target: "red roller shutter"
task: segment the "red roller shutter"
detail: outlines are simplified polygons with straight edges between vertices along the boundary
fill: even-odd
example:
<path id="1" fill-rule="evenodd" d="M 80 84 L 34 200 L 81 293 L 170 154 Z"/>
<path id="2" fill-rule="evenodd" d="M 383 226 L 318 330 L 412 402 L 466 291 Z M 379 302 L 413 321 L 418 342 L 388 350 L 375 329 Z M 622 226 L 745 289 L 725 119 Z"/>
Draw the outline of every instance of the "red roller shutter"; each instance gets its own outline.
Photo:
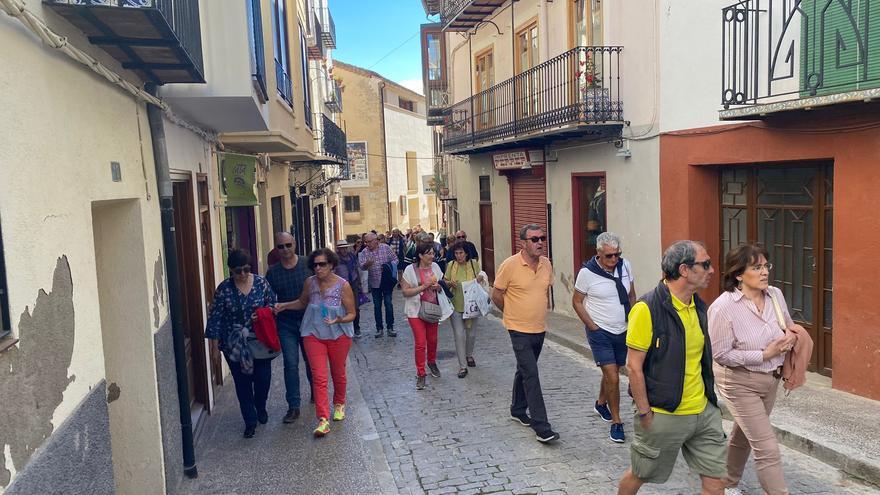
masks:
<path id="1" fill-rule="evenodd" d="M 513 252 L 519 252 L 519 229 L 525 224 L 536 224 L 545 229 L 547 228 L 547 208 L 545 180 L 544 175 L 533 175 L 531 171 L 522 171 L 509 176 L 511 199 L 512 238 Z"/>

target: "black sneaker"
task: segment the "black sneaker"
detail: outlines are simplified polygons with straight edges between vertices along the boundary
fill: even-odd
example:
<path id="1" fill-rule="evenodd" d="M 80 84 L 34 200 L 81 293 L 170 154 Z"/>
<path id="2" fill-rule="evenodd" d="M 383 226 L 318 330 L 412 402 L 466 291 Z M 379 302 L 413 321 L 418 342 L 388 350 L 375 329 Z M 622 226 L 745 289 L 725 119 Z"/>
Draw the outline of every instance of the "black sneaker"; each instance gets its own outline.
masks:
<path id="1" fill-rule="evenodd" d="M 377 329 L 375 334 L 374 335 L 375 338 L 379 338 L 383 337 L 383 330 L 381 329 Z"/>
<path id="2" fill-rule="evenodd" d="M 555 441 L 560 438 L 559 434 L 551 430 L 547 430 L 546 432 L 542 433 L 536 434 L 536 438 L 539 442 L 544 443 L 550 443 Z"/>
<path id="3" fill-rule="evenodd" d="M 531 424 L 531 418 L 525 414 L 521 415 L 515 415 L 511 414 L 511 420 L 512 420 L 519 423 L 520 425 L 525 426 L 530 426 Z"/>
<path id="4" fill-rule="evenodd" d="M 594 410 L 598 413 L 605 422 L 610 422 L 613 420 L 612 415 L 609 408 L 608 408 L 607 404 L 599 404 L 597 400 L 594 406 Z"/>
<path id="5" fill-rule="evenodd" d="M 417 376 L 416 385 L 416 389 L 418 390 L 422 390 L 425 388 L 426 384 L 426 376 L 422 375 L 423 376 Z"/>
<path id="6" fill-rule="evenodd" d="M 253 438 L 255 434 L 256 429 L 256 425 L 247 425 L 244 431 L 243 437 L 246 438 Z"/>
<path id="7" fill-rule="evenodd" d="M 283 423 L 289 424 L 295 422 L 298 417 L 299 419 L 300 413 L 299 408 L 290 408 L 287 412 L 283 419 Z"/>
<path id="8" fill-rule="evenodd" d="M 441 373 L 436 363 L 428 363 L 427 367 L 429 368 L 430 373 L 433 377 L 437 378 L 441 377 Z"/>
<path id="9" fill-rule="evenodd" d="M 386 333 L 388 337 L 395 337 L 397 336 L 397 332 L 392 328 L 388 328 Z"/>
<path id="10" fill-rule="evenodd" d="M 468 374 L 468 369 L 466 368 L 461 368 L 457 374 L 458 378 L 465 378 Z"/>
<path id="11" fill-rule="evenodd" d="M 258 422 L 261 424 L 267 424 L 268 420 L 268 412 L 265 410 L 261 411 L 258 411 L 257 415 L 258 417 Z"/>

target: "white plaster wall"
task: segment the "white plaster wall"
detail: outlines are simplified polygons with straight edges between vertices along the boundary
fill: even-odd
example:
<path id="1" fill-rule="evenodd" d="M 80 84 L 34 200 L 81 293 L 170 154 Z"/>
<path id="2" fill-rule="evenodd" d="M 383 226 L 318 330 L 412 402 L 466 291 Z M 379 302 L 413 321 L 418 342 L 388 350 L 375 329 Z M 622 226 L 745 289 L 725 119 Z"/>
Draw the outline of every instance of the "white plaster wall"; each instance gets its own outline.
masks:
<path id="1" fill-rule="evenodd" d="M 419 222 L 414 222 L 412 213 L 408 211 L 406 216 L 400 218 L 398 227 L 405 228 L 420 223 L 424 229 L 429 229 L 429 218 L 428 201 L 434 201 L 433 195 L 425 194 L 422 185 L 422 175 L 433 175 L 433 150 L 431 129 L 425 123 L 424 116 L 386 104 L 385 109 L 385 124 L 388 170 L 388 202 L 397 201 L 401 195 L 411 198 L 419 198 Z M 407 151 L 416 153 L 418 173 L 418 190 L 413 195 L 408 189 L 407 178 L 406 155 Z"/>
<path id="2" fill-rule="evenodd" d="M 0 220 L 3 224 L 11 316 L 15 334 L 22 314 L 32 308 L 40 289 L 49 292 L 57 258 L 68 256 L 74 288 L 75 328 L 73 355 L 67 374 L 75 379 L 65 389 L 61 403 L 55 410 L 51 421 L 56 428 L 69 416 L 93 386 L 105 377 L 100 316 L 97 301 L 97 286 L 91 212 L 92 201 L 133 198 L 141 204 L 145 258 L 131 260 L 145 271 L 149 287 L 154 285 L 154 266 L 162 250 L 159 214 L 149 129 L 144 105 L 66 57 L 51 51 L 10 16 L 0 16 L 0 66 L 0 97 L 4 118 L 0 120 L 0 134 L 9 138 L 0 140 L 0 166 L 5 177 L 0 183 Z M 78 30 L 35 0 L 27 0 L 24 5 L 33 12 L 44 15 L 49 26 L 137 85 L 143 84 L 100 49 L 93 48 Z M 142 450 L 160 464 L 162 453 L 159 433 L 141 437 Z M 110 161 L 121 163 L 122 182 L 111 182 Z M 151 301 L 144 301 L 144 308 L 133 309 L 133 318 L 146 318 L 152 311 Z M 157 393 L 154 389 L 133 392 L 147 395 L 151 406 L 158 410 Z M 143 493 L 165 490 L 162 476 L 149 487 L 143 486 Z M 167 301 L 159 301 L 160 324 L 167 318 Z M 154 363 L 152 346 L 136 351 L 150 354 L 149 361 Z M 157 330 L 151 319 L 145 320 L 142 328 Z"/>

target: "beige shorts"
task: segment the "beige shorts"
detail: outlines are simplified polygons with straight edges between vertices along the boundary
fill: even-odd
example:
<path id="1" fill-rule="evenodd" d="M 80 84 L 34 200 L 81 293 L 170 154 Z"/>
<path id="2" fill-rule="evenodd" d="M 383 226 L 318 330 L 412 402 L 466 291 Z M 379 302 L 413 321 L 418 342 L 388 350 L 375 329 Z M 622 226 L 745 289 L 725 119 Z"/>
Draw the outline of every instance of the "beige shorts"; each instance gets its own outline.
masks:
<path id="1" fill-rule="evenodd" d="M 634 424 L 635 438 L 631 446 L 631 464 L 633 474 L 640 479 L 650 483 L 665 483 L 671 474 L 680 450 L 690 469 L 701 475 L 714 478 L 722 478 L 727 475 L 726 460 L 726 436 L 722 430 L 721 414 L 719 408 L 709 403 L 702 413 L 694 415 L 675 415 L 654 413 L 649 429 L 643 428 L 636 412 Z"/>

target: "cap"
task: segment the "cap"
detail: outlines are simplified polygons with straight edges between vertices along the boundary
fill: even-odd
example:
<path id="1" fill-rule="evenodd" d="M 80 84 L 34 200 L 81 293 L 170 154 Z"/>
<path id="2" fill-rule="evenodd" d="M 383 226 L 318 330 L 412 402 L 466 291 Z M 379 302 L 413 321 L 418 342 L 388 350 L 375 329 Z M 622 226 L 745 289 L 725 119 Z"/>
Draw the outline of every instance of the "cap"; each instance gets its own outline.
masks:
<path id="1" fill-rule="evenodd" d="M 349 247 L 352 245 L 345 239 L 341 239 L 336 242 L 336 246 L 337 248 L 342 247 Z"/>

